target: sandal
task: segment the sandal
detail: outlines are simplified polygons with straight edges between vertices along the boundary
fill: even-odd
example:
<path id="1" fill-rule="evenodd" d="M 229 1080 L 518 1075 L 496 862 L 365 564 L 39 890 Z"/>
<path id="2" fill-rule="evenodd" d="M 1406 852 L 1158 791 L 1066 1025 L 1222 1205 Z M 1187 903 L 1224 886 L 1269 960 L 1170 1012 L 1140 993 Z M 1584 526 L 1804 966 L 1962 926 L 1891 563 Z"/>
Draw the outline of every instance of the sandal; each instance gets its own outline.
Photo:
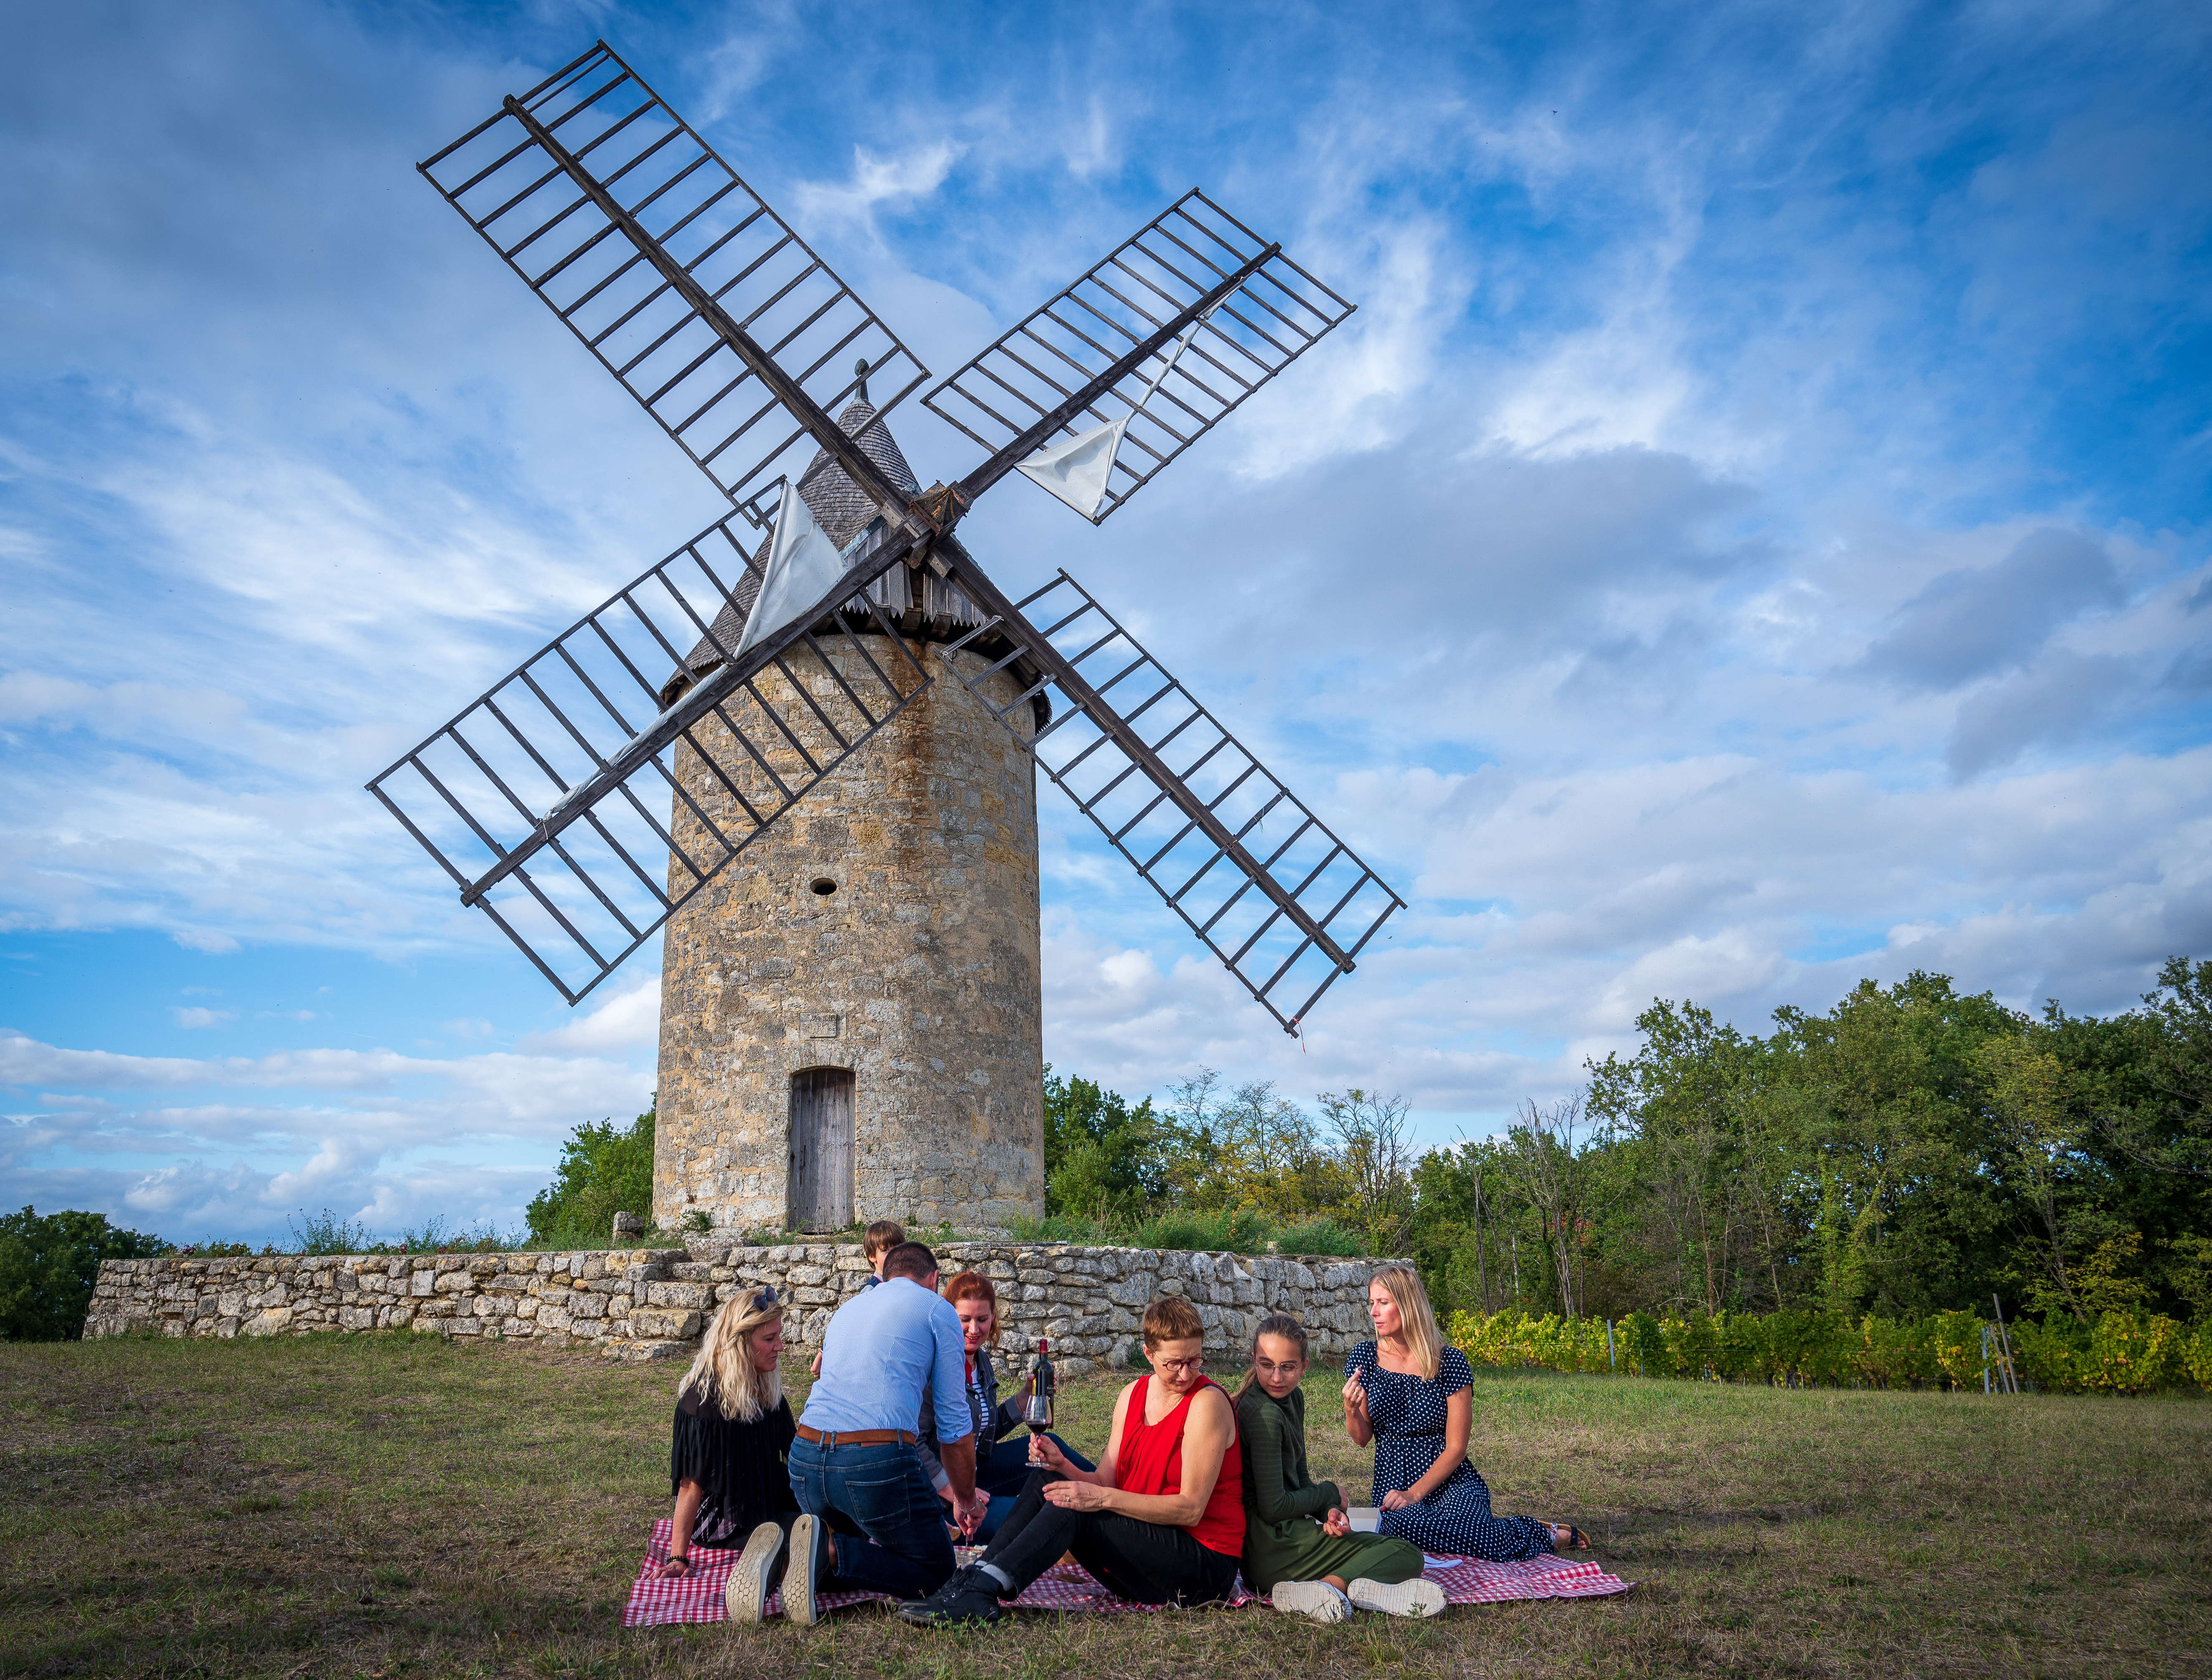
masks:
<path id="1" fill-rule="evenodd" d="M 1566 1525 L 1570 1531 L 1566 1544 L 1569 1550 L 1590 1550 L 1592 1543 L 1587 1534 L 1577 1526 L 1571 1524 Z"/>

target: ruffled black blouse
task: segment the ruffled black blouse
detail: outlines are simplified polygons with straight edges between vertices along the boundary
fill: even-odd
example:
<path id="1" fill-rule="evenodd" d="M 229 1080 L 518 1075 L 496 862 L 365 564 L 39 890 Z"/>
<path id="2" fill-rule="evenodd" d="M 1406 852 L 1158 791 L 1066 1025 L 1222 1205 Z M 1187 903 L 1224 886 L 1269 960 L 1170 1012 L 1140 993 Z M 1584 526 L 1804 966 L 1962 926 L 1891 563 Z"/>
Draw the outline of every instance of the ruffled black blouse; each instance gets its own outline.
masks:
<path id="1" fill-rule="evenodd" d="M 679 1399 L 674 1415 L 671 1462 L 672 1498 L 685 1479 L 697 1483 L 705 1494 L 690 1537 L 693 1544 L 713 1547 L 738 1543 L 761 1523 L 799 1509 L 789 1480 L 787 1457 L 796 1428 L 787 1399 L 752 1423 L 724 1417 L 709 1385 L 686 1392 Z"/>

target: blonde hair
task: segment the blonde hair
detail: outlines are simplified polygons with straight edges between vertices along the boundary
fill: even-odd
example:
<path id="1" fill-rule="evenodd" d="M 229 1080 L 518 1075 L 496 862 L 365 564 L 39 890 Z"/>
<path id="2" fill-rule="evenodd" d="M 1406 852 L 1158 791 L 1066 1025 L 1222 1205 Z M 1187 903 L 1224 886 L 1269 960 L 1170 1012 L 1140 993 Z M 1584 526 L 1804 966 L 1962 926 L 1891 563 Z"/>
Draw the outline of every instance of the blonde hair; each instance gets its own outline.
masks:
<path id="1" fill-rule="evenodd" d="M 775 1410 L 784 1400 L 780 1368 L 762 1372 L 756 1368 L 750 1343 L 753 1333 L 771 1322 L 781 1320 L 786 1309 L 772 1288 L 749 1289 L 723 1302 L 710 1323 L 696 1357 L 678 1386 L 678 1398 L 696 1388 L 703 1397 L 711 1396 L 724 1417 L 750 1423 Z"/>
<path id="2" fill-rule="evenodd" d="M 1385 1289 L 1399 1310 L 1403 1337 L 1424 1380 L 1433 1380 L 1439 1373 L 1443 1343 L 1434 1313 L 1419 1278 L 1412 1269 L 1400 1265 L 1381 1268 L 1369 1278 L 1370 1289 L 1379 1283 Z"/>
<path id="3" fill-rule="evenodd" d="M 1296 1345 L 1299 1360 L 1303 1362 L 1308 1359 L 1309 1335 L 1303 1325 L 1293 1316 L 1283 1313 L 1268 1314 L 1260 1319 L 1254 1332 L 1250 1362 L 1242 1380 L 1231 1398 L 1239 1401 L 1257 1382 L 1257 1364 L 1260 1338 L 1271 1335 L 1291 1342 Z"/>

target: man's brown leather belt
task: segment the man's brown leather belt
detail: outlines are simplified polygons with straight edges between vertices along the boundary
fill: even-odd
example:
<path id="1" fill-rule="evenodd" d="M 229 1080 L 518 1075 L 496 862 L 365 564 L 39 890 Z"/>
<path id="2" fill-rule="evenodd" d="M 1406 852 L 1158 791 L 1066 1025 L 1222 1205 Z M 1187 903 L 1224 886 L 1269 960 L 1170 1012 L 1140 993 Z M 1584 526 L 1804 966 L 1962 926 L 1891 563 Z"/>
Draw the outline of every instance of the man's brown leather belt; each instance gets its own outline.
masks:
<path id="1" fill-rule="evenodd" d="M 802 1439 L 832 1449 L 845 1445 L 916 1444 L 918 1437 L 914 1432 L 881 1428 L 872 1429 L 822 1431 L 800 1422 L 796 1428 L 796 1433 Z"/>

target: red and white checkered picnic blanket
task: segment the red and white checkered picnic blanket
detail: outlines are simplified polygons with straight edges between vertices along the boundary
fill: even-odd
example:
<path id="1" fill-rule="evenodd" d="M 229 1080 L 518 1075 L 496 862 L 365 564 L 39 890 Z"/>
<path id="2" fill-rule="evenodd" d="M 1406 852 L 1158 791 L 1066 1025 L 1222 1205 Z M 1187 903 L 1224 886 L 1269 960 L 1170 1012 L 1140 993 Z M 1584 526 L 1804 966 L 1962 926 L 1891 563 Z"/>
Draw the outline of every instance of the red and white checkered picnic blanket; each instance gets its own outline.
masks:
<path id="1" fill-rule="evenodd" d="M 1448 1604 L 1469 1604 L 1605 1596 L 1625 1592 L 1632 1585 L 1606 1573 L 1598 1563 L 1548 1556 L 1514 1563 L 1431 1556 L 1424 1574 L 1443 1586 Z M 666 1558 L 672 1524 L 665 1519 L 658 1521 L 623 1611 L 622 1627 L 726 1621 L 725 1590 L 738 1551 L 692 1547 L 693 1572 L 680 1580 L 660 1580 L 656 1573 Z M 1048 1571 L 1012 1603 L 1013 1609 L 1102 1612 L 1153 1611 L 1164 1607 L 1133 1604 L 1109 1592 L 1077 1566 L 1065 1562 Z M 889 1596 L 870 1592 L 831 1592 L 820 1595 L 817 1604 L 826 1610 Z M 1233 1608 L 1266 1602 L 1246 1589 L 1240 1575 L 1227 1602 Z M 767 1614 L 781 1614 L 780 1599 L 771 1596 Z"/>

